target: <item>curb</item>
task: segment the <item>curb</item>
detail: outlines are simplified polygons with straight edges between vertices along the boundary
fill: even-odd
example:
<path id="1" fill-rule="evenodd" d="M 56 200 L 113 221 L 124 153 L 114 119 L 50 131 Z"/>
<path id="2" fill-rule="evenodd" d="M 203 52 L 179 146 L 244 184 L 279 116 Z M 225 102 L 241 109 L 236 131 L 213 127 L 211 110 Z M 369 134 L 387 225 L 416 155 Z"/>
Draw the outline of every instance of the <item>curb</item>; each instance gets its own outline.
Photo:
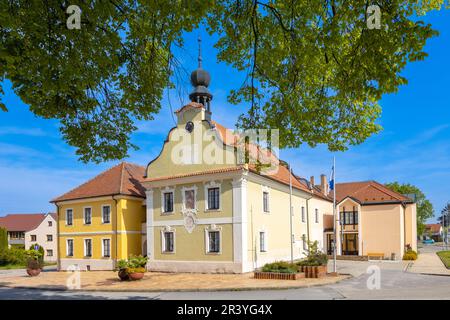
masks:
<path id="1" fill-rule="evenodd" d="M 329 285 L 338 283 L 344 280 L 347 280 L 354 277 L 348 274 L 340 274 L 345 277 L 341 279 L 334 282 L 327 283 L 311 284 L 296 286 L 267 287 L 257 287 L 235 288 L 227 288 L 205 289 L 198 288 L 188 289 L 162 289 L 158 290 L 148 289 L 136 289 L 132 290 L 124 289 L 123 290 L 117 289 L 100 289 L 84 288 L 73 290 L 68 289 L 64 287 L 41 287 L 19 286 L 0 285 L 0 288 L 18 289 L 37 290 L 53 291 L 62 292 L 137 292 L 135 293 L 144 292 L 152 293 L 165 292 L 163 293 L 172 292 L 213 292 L 236 291 L 251 291 L 274 290 L 284 290 L 317 287 Z"/>

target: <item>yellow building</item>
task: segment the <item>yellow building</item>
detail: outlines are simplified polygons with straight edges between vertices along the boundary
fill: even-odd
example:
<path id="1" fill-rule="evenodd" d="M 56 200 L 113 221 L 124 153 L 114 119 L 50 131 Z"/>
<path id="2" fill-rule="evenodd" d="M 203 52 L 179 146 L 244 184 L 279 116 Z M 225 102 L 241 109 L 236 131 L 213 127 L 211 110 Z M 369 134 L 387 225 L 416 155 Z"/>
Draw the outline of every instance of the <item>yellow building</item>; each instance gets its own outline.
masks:
<path id="1" fill-rule="evenodd" d="M 378 256 L 384 258 L 398 260 L 402 258 L 407 247 L 417 251 L 417 228 L 416 205 L 412 199 L 389 189 L 383 185 L 374 181 L 342 183 L 336 184 L 337 210 L 338 214 L 336 227 L 337 249 L 338 255 L 373 256 Z M 325 228 L 324 233 L 326 250 L 331 254 L 332 242 L 334 238 L 332 230 L 333 217 L 325 218 Z"/>
<path id="2" fill-rule="evenodd" d="M 144 191 L 138 180 L 142 178 L 144 172 L 144 168 L 133 164 L 121 163 L 74 189 L 59 197 L 52 200 L 57 208 L 58 250 L 58 265 L 60 270 L 65 270 L 70 266 L 77 266 L 82 270 L 106 270 L 113 269 L 117 260 L 140 254 L 147 250 L 143 248 L 145 237 L 142 226 L 145 222 Z"/>

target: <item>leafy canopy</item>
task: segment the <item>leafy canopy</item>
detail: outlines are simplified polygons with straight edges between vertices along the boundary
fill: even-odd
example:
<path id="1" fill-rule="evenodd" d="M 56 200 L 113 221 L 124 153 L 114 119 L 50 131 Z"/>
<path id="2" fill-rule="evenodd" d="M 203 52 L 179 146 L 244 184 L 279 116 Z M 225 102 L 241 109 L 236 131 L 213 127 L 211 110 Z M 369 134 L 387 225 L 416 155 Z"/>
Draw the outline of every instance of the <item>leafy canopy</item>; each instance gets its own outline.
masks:
<path id="1" fill-rule="evenodd" d="M 392 183 L 387 183 L 386 186 L 390 189 L 401 194 L 410 195 L 414 195 L 416 200 L 417 212 L 417 231 L 418 235 L 424 234 L 423 233 L 425 229 L 425 224 L 426 220 L 434 216 L 434 209 L 432 203 L 428 200 L 423 192 L 417 187 L 413 185 L 409 184 L 399 184 L 397 181 Z"/>
<path id="2" fill-rule="evenodd" d="M 350 145 L 358 144 L 381 129 L 376 123 L 381 111 L 378 102 L 383 94 L 393 92 L 408 81 L 400 75 L 407 62 L 421 60 L 427 55 L 423 50 L 427 39 L 438 34 L 414 16 L 435 9 L 439 9 L 445 0 L 416 1 L 412 0 L 395 0 L 380 4 L 382 29 L 368 30 L 366 22 L 367 1 L 357 0 L 274 0 L 270 1 L 242 0 L 157 0 L 145 1 L 117 0 L 103 1 L 97 0 L 76 2 L 81 9 L 81 30 L 66 27 L 68 1 L 0 0 L 0 80 L 9 79 L 16 94 L 28 105 L 33 113 L 42 118 L 59 120 L 61 133 L 68 144 L 75 147 L 81 160 L 98 162 L 126 157 L 129 148 L 138 148 L 129 141 L 136 120 L 152 120 L 161 107 L 160 103 L 164 90 L 174 86 L 174 76 L 182 66 L 173 53 L 175 48 L 183 48 L 183 34 L 205 24 L 209 33 L 218 35 L 217 47 L 219 60 L 247 73 L 247 80 L 230 93 L 229 101 L 233 103 L 246 102 L 249 108 L 239 119 L 239 126 L 246 128 L 264 127 L 280 128 L 280 147 L 296 147 L 304 143 L 314 146 L 320 143 L 327 144 L 330 150 L 345 150 Z M 0 108 L 7 111 L 7 106 L 0 103 Z"/>

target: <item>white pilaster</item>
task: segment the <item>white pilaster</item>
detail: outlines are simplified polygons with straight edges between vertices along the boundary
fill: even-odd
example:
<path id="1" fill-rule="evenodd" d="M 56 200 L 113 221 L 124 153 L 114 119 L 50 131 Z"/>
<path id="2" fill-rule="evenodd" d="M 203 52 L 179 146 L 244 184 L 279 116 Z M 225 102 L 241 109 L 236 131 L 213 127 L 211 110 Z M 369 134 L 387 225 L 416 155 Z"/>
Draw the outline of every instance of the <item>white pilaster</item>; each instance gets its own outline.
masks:
<path id="1" fill-rule="evenodd" d="M 152 189 L 148 189 L 147 191 L 146 189 L 146 217 L 147 231 L 146 235 L 147 241 L 147 256 L 149 259 L 149 261 L 154 260 L 154 235 L 153 214 L 153 191 Z"/>
<path id="2" fill-rule="evenodd" d="M 233 188 L 233 242 L 234 262 L 242 264 L 242 272 L 246 272 L 251 271 L 248 261 L 248 232 L 247 203 L 247 180 L 242 177 L 237 179 L 233 180 L 232 184 Z"/>

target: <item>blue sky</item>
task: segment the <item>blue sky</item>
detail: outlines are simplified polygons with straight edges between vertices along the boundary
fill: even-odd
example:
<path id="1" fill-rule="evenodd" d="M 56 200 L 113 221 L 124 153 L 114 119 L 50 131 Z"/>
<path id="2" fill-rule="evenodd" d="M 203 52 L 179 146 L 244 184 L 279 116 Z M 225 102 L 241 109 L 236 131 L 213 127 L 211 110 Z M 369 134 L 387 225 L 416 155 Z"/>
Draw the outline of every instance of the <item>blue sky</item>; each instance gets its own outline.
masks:
<path id="1" fill-rule="evenodd" d="M 450 199 L 450 67 L 449 59 L 450 45 L 450 10 L 428 13 L 423 19 L 440 32 L 440 36 L 429 40 L 425 50 L 430 55 L 425 61 L 409 64 L 404 72 L 410 84 L 401 87 L 398 93 L 384 96 L 381 102 L 383 113 L 379 122 L 385 129 L 359 146 L 351 147 L 348 151 L 336 153 L 337 181 L 357 181 L 373 179 L 382 183 L 394 181 L 413 184 L 421 188 L 432 202 L 437 214 Z M 12 92 L 10 83 L 6 81 L 3 85 L 5 90 L 3 100 L 9 109 L 8 113 L 0 112 L 0 216 L 9 213 L 45 212 L 55 210 L 48 200 L 73 188 L 116 163 L 87 164 L 77 161 L 74 149 L 63 141 L 58 129 L 58 121 L 36 118 L 24 103 Z M 213 39 L 202 32 L 203 65 L 212 75 L 211 90 L 214 96 L 212 104 L 213 118 L 224 125 L 233 127 L 239 114 L 246 111 L 247 105 L 230 105 L 225 101 L 230 89 L 239 87 L 245 77 L 225 64 L 217 62 Z M 138 122 L 139 130 L 132 136 L 132 140 L 141 150 L 131 152 L 127 161 L 145 165 L 158 154 L 168 131 L 173 125 L 171 109 L 175 110 L 188 101 L 188 93 L 191 89 L 187 77 L 178 87 L 183 94 L 181 102 L 175 91 L 165 94 L 162 111 L 153 122 Z M 323 145 L 313 149 L 305 146 L 297 149 L 281 150 L 280 156 L 291 163 L 295 172 L 306 177 L 313 175 L 317 177 L 322 173 L 329 174 L 333 156 Z M 188 71 L 196 68 L 197 40 L 198 31 L 186 36 L 186 47 L 178 57 Z"/>

